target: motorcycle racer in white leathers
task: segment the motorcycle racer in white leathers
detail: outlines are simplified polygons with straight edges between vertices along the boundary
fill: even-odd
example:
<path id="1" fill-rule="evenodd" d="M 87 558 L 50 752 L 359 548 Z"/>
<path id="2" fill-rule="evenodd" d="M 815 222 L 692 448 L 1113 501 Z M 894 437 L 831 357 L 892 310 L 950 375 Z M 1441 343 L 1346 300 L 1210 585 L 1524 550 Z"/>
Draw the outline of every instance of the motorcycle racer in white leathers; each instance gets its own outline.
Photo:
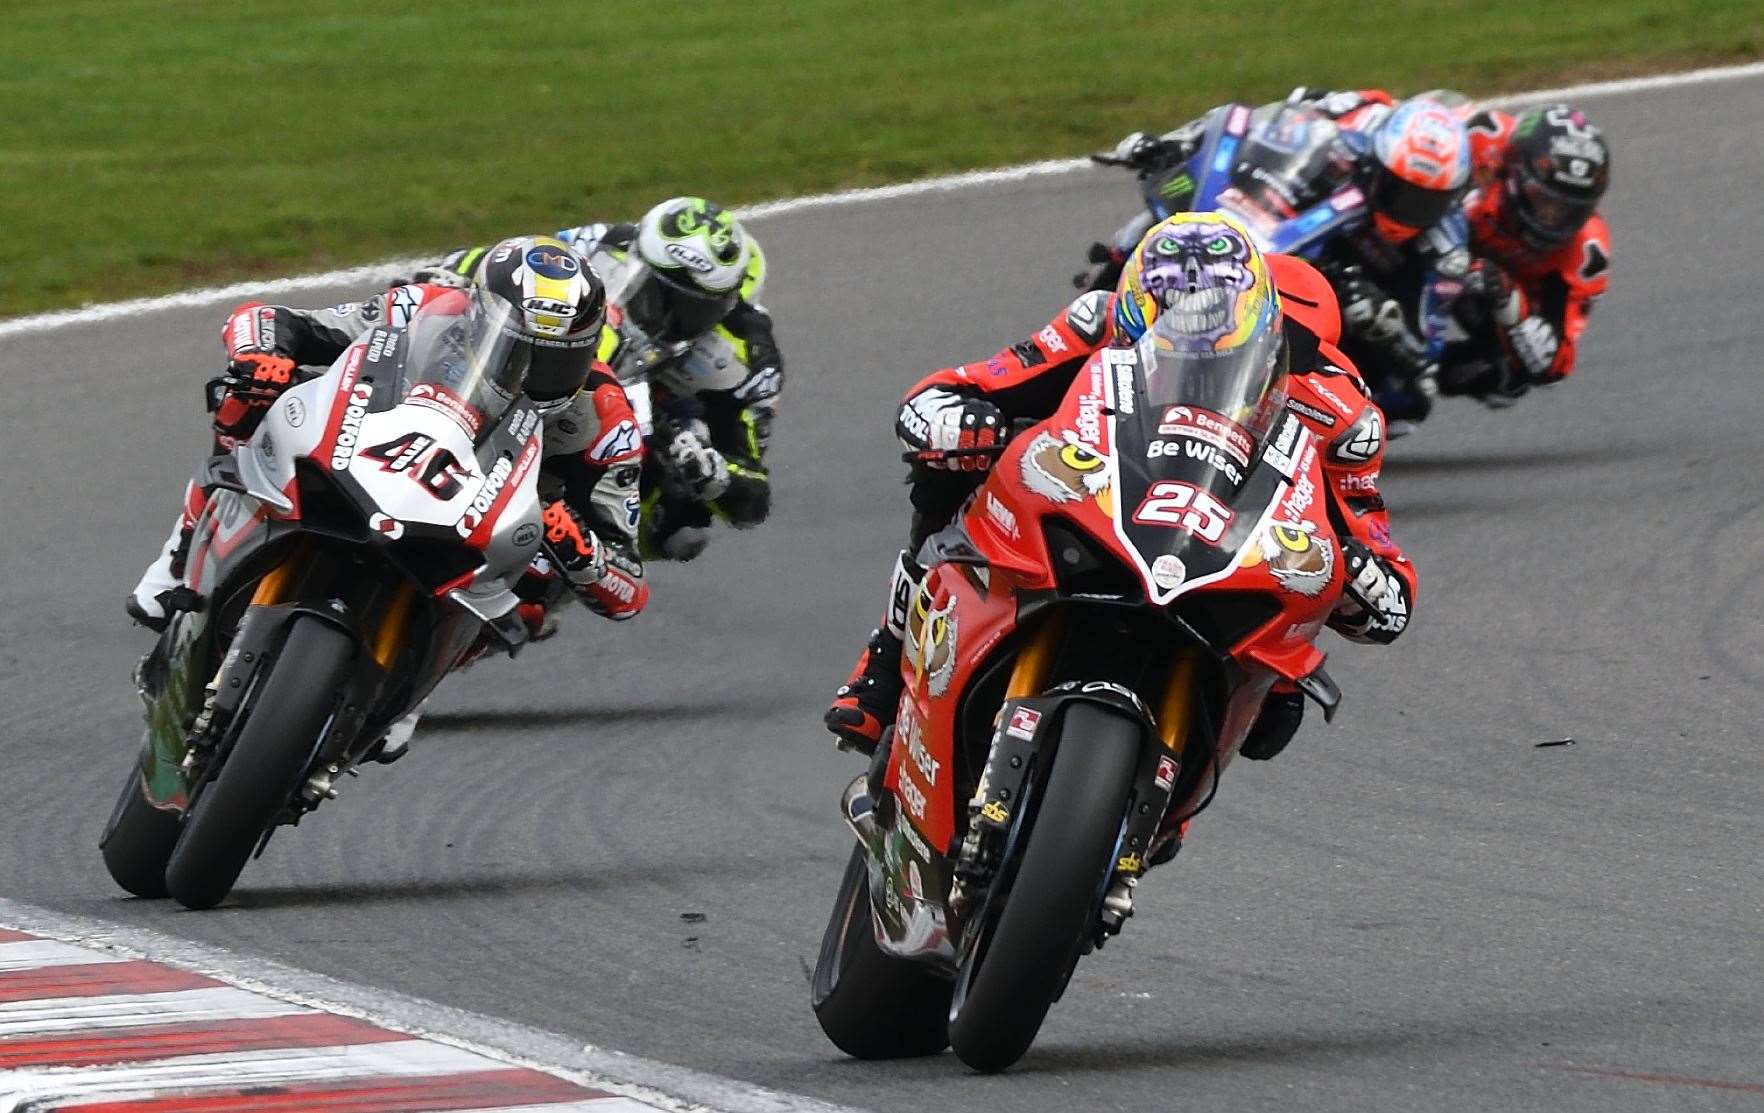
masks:
<path id="1" fill-rule="evenodd" d="M 531 300 L 535 272 L 554 275 L 549 291 L 567 294 L 568 318 L 540 317 L 532 309 L 518 309 L 527 355 L 522 391 L 546 411 L 541 487 L 550 553 L 560 568 L 539 561 L 522 584 L 560 573 L 587 607 L 613 620 L 634 617 L 647 602 L 648 590 L 634 544 L 643 438 L 623 389 L 596 356 L 605 316 L 605 289 L 599 278 L 564 244 L 551 237 L 519 237 L 491 248 L 469 289 L 474 298 L 495 299 L 520 307 Z M 459 298 L 458 284 L 410 284 L 355 302 L 314 310 L 250 302 L 233 310 L 221 332 L 228 359 L 228 373 L 208 383 L 214 453 L 228 452 L 252 435 L 265 412 L 288 387 L 311 376 L 301 368 L 326 368 L 360 336 L 376 326 L 404 327 L 415 314 L 444 297 Z M 173 531 L 127 600 L 127 610 L 141 625 L 163 630 L 173 609 L 200 606 L 183 582 L 183 564 L 194 525 L 207 503 L 207 493 L 191 481 Z M 530 584 L 532 598 L 521 605 L 521 614 L 535 637 L 549 633 L 555 624 L 545 613 L 543 584 Z"/>
<path id="2" fill-rule="evenodd" d="M 609 323 L 599 356 L 629 388 L 647 382 L 654 413 L 643 479 L 642 554 L 648 559 L 691 560 L 705 548 L 714 518 L 741 529 L 764 522 L 771 504 L 770 477 L 764 462 L 784 372 L 770 316 L 759 303 L 766 275 L 766 260 L 758 244 L 726 209 L 700 198 L 679 197 L 660 202 L 635 223 L 593 223 L 565 229 L 556 234 L 606 279 Z M 458 250 L 415 273 L 419 282 L 467 281 L 483 264 L 484 248 Z"/>

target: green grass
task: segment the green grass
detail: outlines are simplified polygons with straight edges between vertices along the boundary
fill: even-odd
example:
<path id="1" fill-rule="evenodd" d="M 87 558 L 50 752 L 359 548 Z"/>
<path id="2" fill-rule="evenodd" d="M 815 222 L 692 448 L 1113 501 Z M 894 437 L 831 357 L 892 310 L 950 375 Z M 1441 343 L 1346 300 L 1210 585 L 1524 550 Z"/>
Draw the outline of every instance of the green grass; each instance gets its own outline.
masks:
<path id="1" fill-rule="evenodd" d="M 699 192 L 732 203 L 1088 151 L 1136 127 L 1167 127 L 1224 98 L 1273 98 L 1297 83 L 1498 90 L 1764 55 L 1764 5 L 1754 0 L 1241 0 L 1236 5 L 1065 0 L 983 3 L 817 0 L 688 3 L 671 0 L 441 0 L 420 5 L 250 0 L 0 0 L 0 315 L 380 258 L 583 220 L 626 217 L 671 192 Z"/>

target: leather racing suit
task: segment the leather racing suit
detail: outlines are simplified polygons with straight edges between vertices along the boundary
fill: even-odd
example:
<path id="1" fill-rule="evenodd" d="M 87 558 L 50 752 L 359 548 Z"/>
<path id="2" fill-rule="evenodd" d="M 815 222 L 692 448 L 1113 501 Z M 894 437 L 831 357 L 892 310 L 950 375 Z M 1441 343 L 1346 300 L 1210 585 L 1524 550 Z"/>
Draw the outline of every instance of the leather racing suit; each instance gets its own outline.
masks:
<path id="1" fill-rule="evenodd" d="M 1594 213 L 1570 240 L 1543 252 L 1530 247 L 1503 226 L 1500 172 L 1517 117 L 1497 110 L 1482 110 L 1468 121 L 1476 185 L 1463 204 L 1474 262 L 1471 289 L 1459 303 L 1456 315 L 1469 338 L 1449 345 L 1440 379 L 1443 393 L 1469 395 L 1496 404 L 1516 398 L 1534 385 L 1548 385 L 1566 378 L 1574 370 L 1580 342 L 1596 300 L 1606 292 L 1611 255 L 1611 233 L 1603 217 Z"/>
<path id="2" fill-rule="evenodd" d="M 584 603 L 607 618 L 628 619 L 642 610 L 649 595 L 635 541 L 642 439 L 625 393 L 604 365 L 595 362 L 585 385 L 566 405 L 546 416 L 540 495 L 548 504 L 547 525 L 563 528 L 556 503 L 568 508 L 567 518 L 590 524 L 605 563 L 605 573 L 579 590 Z M 301 367 L 329 367 L 355 340 L 376 326 L 404 327 L 418 310 L 454 290 L 453 286 L 412 283 L 361 301 L 314 310 L 250 302 L 234 310 L 221 330 L 231 372 L 209 383 L 209 407 L 213 415 L 213 452 L 226 452 L 250 437 L 269 408 L 285 389 L 302 380 Z M 192 481 L 187 487 L 178 523 L 144 585 L 159 571 L 179 578 L 190 531 L 207 503 L 207 495 Z M 516 590 L 525 599 L 520 614 L 537 635 L 550 632 L 541 600 L 550 596 L 551 563 L 540 557 Z M 129 610 L 141 621 L 142 591 L 139 587 Z M 563 531 L 577 538 L 580 529 Z"/>
<path id="3" fill-rule="evenodd" d="M 734 309 L 708 332 L 689 342 L 666 346 L 649 339 L 624 313 L 619 276 L 632 252 L 639 225 L 595 223 L 559 230 L 557 238 L 572 246 L 608 283 L 608 322 L 599 356 L 627 386 L 648 379 L 651 405 L 649 447 L 643 470 L 641 550 L 648 559 L 691 559 L 704 549 L 712 520 L 719 518 L 740 529 L 763 523 L 771 507 L 771 484 L 765 461 L 785 371 L 769 314 L 760 304 L 767 268 L 762 250 L 750 236 L 751 256 Z M 455 251 L 418 275 L 442 272 L 460 280 L 472 277 L 485 255 L 483 247 Z"/>

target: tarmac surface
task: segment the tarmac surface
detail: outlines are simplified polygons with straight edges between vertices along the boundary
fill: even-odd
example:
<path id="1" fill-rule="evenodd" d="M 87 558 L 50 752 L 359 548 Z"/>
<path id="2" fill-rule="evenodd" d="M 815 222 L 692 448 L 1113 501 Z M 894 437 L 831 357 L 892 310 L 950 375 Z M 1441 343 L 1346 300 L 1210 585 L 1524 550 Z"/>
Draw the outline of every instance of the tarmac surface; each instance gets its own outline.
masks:
<path id="1" fill-rule="evenodd" d="M 104 874 L 95 842 L 140 734 L 130 669 L 150 637 L 126 624 L 120 599 L 157 546 L 204 438 L 199 385 L 217 366 L 220 311 L 184 310 L 10 340 L 0 347 L 0 436 L 9 464 L 0 497 L 0 750 L 8 803 L 0 812 L 0 894 L 51 908 L 132 923 L 575 1036 L 589 1043 L 870 1109 L 1558 1110 L 1753 1109 L 1764 1103 L 1764 764 L 1758 753 L 1764 675 L 1764 394 L 1759 388 L 1763 80 L 1599 99 L 1588 106 L 1615 145 L 1614 278 L 1572 381 L 1498 414 L 1458 400 L 1391 451 L 1384 482 L 1396 533 L 1422 570 L 1418 620 L 1392 650 L 1333 644 L 1330 669 L 1348 695 L 1333 727 L 1312 720 L 1278 761 L 1236 764 L 1178 862 L 1149 879 L 1125 936 L 1085 962 L 1024 1062 L 1000 1078 L 973 1077 L 951 1057 L 882 1065 L 845 1061 L 815 1026 L 805 982 L 849 845 L 836 799 L 856 760 L 835 753 L 818 717 L 874 620 L 906 516 L 892 412 L 901 388 L 929 368 L 984 355 L 1039 326 L 1062 304 L 1086 243 L 1113 230 L 1136 203 L 1130 177 L 1097 171 L 756 221 L 776 274 L 768 294 L 789 369 L 775 452 L 777 515 L 762 530 L 721 534 L 698 563 L 655 568 L 652 610 L 619 628 L 573 613 L 558 640 L 448 681 L 401 765 L 370 769 L 298 830 L 280 833 L 222 910 L 199 914 L 122 897 Z M 319 305 L 361 292 L 316 289 L 300 302 Z"/>

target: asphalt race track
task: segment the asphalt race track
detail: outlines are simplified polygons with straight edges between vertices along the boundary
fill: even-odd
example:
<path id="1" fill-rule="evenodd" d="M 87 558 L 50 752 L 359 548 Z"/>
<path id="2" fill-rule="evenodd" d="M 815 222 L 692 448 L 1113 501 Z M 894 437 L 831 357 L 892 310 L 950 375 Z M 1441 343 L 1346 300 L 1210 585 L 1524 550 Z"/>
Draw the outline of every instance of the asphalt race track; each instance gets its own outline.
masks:
<path id="1" fill-rule="evenodd" d="M 120 599 L 158 543 L 203 436 L 199 386 L 216 365 L 219 310 L 175 311 L 9 340 L 0 351 L 0 438 L 8 459 L 0 518 L 0 707 L 6 807 L 0 811 L 0 894 L 49 907 L 124 921 L 557 1031 L 608 1047 L 870 1109 L 1560 1110 L 1755 1109 L 1764 1098 L 1764 768 L 1756 724 L 1764 717 L 1764 483 L 1760 483 L 1760 206 L 1764 80 L 1604 98 L 1589 106 L 1616 146 L 1615 279 L 1574 380 L 1501 414 L 1459 401 L 1390 453 L 1385 492 L 1424 582 L 1417 624 L 1390 652 L 1334 642 L 1330 667 L 1348 695 L 1336 725 L 1311 722 L 1279 761 L 1237 765 L 1179 861 L 1151 878 L 1125 936 L 1086 962 L 1022 1066 L 1001 1078 L 972 1077 L 952 1058 L 868 1066 L 841 1058 L 808 1011 L 806 978 L 850 841 L 837 818 L 836 795 L 856 764 L 833 750 L 817 719 L 874 618 L 905 513 L 891 419 L 900 389 L 925 369 L 990 352 L 1052 314 L 1088 240 L 1115 228 L 1135 203 L 1130 178 L 1098 172 L 777 217 L 755 223 L 776 267 L 769 296 L 790 371 L 776 455 L 777 517 L 754 534 L 722 533 L 699 563 L 655 569 L 651 612 L 622 628 L 574 614 L 557 641 L 449 681 L 402 765 L 370 769 L 301 829 L 279 835 L 224 909 L 200 914 L 123 898 L 104 874 L 95 841 L 140 734 L 130 669 L 150 636 L 126 625 Z"/>

